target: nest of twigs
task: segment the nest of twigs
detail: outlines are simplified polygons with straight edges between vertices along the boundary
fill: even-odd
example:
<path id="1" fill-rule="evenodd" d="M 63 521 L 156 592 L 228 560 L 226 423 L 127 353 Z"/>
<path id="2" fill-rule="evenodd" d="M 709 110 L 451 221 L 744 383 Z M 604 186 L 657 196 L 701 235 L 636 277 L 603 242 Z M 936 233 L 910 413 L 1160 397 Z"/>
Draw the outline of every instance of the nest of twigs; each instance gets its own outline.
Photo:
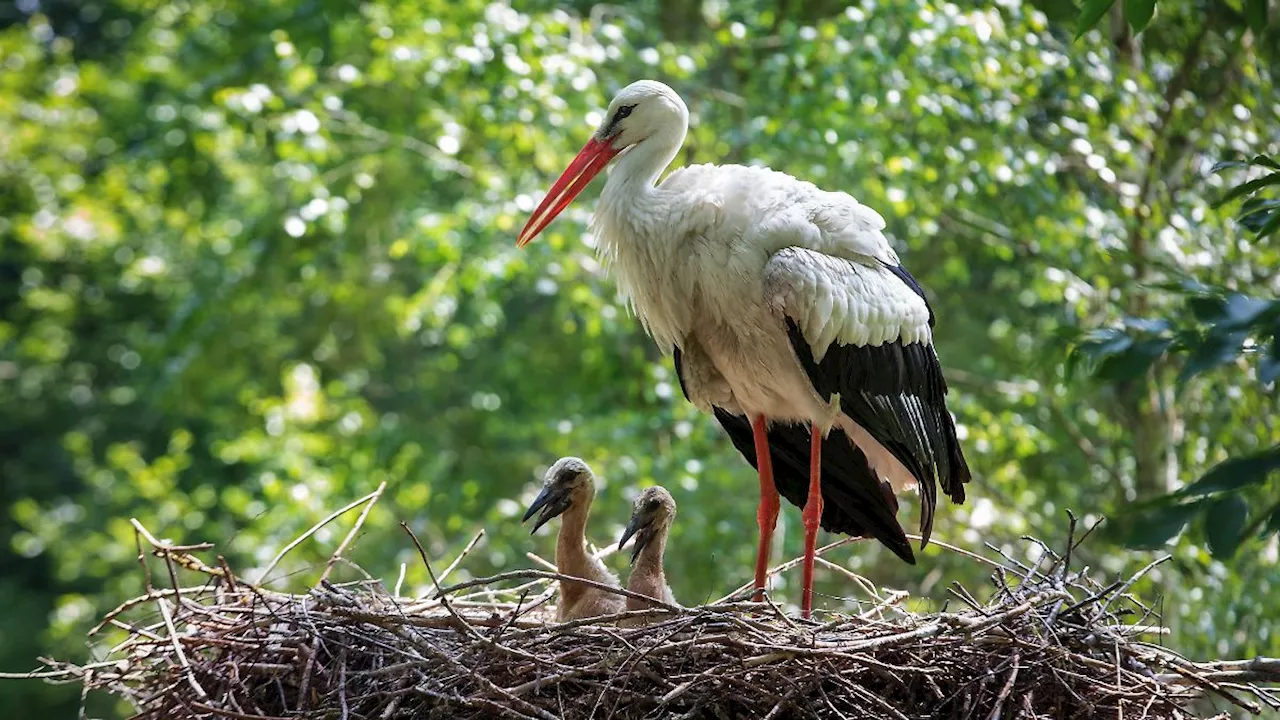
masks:
<path id="1" fill-rule="evenodd" d="M 270 591 L 236 577 L 225 562 L 200 559 L 209 546 L 177 547 L 160 543 L 135 522 L 143 546 L 160 558 L 165 570 L 148 574 L 151 591 L 113 611 L 100 627 L 122 627 L 129 636 L 101 662 L 81 666 L 47 661 L 46 679 L 82 682 L 87 691 L 103 691 L 129 700 L 141 718 L 364 718 L 793 718 L 1191 718 L 1233 705 L 1252 714 L 1279 707 L 1280 661 L 1271 659 L 1194 663 L 1157 644 L 1160 629 L 1153 613 L 1127 592 L 1138 576 L 1104 585 L 1070 568 L 1071 545 L 1060 554 L 1046 548 L 1037 567 L 952 549 L 993 567 L 994 592 L 985 604 L 960 587 L 952 588 L 949 611 L 919 614 L 905 608 L 906 595 L 864 587 L 869 599 L 855 614 L 825 614 L 811 622 L 787 616 L 771 603 L 744 602 L 741 592 L 703 607 L 660 609 L 561 624 L 548 621 L 558 575 L 529 569 L 440 588 L 425 599 L 398 598 L 374 580 L 338 586 L 324 580 L 303 596 Z M 194 572 L 205 577 L 204 585 L 179 587 L 178 578 Z M 356 532 L 355 527 L 333 557 L 336 561 Z M 637 628 L 618 620 L 647 620 Z"/>

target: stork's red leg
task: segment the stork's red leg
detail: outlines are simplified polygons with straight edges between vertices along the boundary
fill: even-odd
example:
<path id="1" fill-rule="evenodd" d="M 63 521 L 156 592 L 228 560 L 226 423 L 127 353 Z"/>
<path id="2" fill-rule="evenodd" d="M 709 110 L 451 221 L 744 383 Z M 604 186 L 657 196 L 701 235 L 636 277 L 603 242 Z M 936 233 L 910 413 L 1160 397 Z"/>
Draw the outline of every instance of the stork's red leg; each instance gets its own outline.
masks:
<path id="1" fill-rule="evenodd" d="M 759 540 L 755 579 L 755 601 L 762 601 L 770 553 L 771 542 L 780 508 L 780 498 L 773 479 L 773 470 L 766 429 L 766 419 L 762 414 L 752 419 L 752 427 L 760 486 L 760 500 L 757 513 L 757 518 L 759 529 Z"/>
<path id="2" fill-rule="evenodd" d="M 802 518 L 805 531 L 802 584 L 802 617 L 810 618 L 812 605 L 812 589 L 814 573 L 817 534 L 823 509 L 820 480 L 821 476 L 821 458 L 823 435 L 816 423 L 811 429 L 810 482 L 805 506 L 802 513 Z"/>

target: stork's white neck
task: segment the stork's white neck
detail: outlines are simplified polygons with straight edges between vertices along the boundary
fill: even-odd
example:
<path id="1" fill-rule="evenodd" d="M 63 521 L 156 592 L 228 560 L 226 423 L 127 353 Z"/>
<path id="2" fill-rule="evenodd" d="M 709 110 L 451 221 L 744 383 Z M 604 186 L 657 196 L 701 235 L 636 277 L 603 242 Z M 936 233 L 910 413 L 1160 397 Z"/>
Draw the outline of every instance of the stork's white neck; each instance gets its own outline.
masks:
<path id="1" fill-rule="evenodd" d="M 672 193 L 664 193 L 656 181 L 679 151 L 687 133 L 687 119 L 680 116 L 632 147 L 618 158 L 610 173 L 593 219 L 593 227 L 602 259 L 613 268 L 621 295 L 627 299 L 644 326 L 662 349 L 668 353 L 684 334 L 687 324 L 682 299 L 666 290 L 673 281 L 672 272 L 678 256 L 673 251 L 684 238 L 677 228 L 671 227 L 670 218 L 679 215 L 680 198 Z"/>
<path id="2" fill-rule="evenodd" d="M 680 117 L 658 128 L 654 133 L 625 151 L 615 162 L 603 191 L 601 203 L 606 206 L 624 206 L 644 201 L 655 189 L 657 179 L 675 157 L 683 143 L 687 133 L 687 119 Z"/>

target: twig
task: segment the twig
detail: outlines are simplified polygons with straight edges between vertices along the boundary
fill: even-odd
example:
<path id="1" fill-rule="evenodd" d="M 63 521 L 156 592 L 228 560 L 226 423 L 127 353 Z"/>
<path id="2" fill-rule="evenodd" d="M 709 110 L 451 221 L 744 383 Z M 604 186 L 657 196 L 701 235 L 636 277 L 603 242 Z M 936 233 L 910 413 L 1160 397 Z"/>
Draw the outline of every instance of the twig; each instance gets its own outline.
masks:
<path id="1" fill-rule="evenodd" d="M 997 696 L 994 706 L 988 715 L 986 720 L 996 720 L 1001 717 L 1001 712 L 1016 682 L 1020 666 L 1019 664 L 1020 656 L 1019 651 L 1015 649 L 1012 658 L 1012 668 L 1010 671 L 1008 679 Z"/>
<path id="2" fill-rule="evenodd" d="M 393 589 L 393 596 L 397 598 L 402 597 L 401 593 L 404 581 L 406 576 L 407 564 L 402 562 L 399 566 L 399 573 Z"/>
<path id="3" fill-rule="evenodd" d="M 350 530 L 329 559 L 318 582 L 323 582 L 327 580 L 332 569 L 362 527 L 371 510 L 387 486 L 384 480 L 368 497 L 367 503 Z"/>
<path id="4" fill-rule="evenodd" d="M 1170 555 L 1165 555 L 1151 562 L 1136 573 L 1131 577 L 1113 594 L 1105 601 L 1099 613 L 1105 613 L 1114 599 L 1125 594 L 1136 582 L 1156 567 L 1172 559 Z"/>
<path id="5" fill-rule="evenodd" d="M 485 529 L 481 528 L 455 559 L 441 574 L 438 581 L 442 584 L 485 535 Z"/>
<path id="6" fill-rule="evenodd" d="M 803 557 L 797 557 L 769 569 L 766 574 L 766 578 L 778 575 L 800 565 L 803 561 Z M 865 539 L 847 537 L 819 548 L 815 549 L 815 557 L 819 557 L 832 550 Z M 753 588 L 754 581 L 739 586 L 733 591 L 714 601 L 710 604 L 714 605 L 729 601 L 744 592 Z"/>
<path id="7" fill-rule="evenodd" d="M 534 578 L 573 582 L 626 597 L 643 600 L 654 606 L 672 612 L 680 612 L 683 608 L 627 589 L 556 572 L 533 570 L 506 571 L 492 576 L 475 579 L 438 589 L 433 597 L 438 598 L 466 588 L 488 585 L 514 579 L 529 579 Z"/>
<path id="8" fill-rule="evenodd" d="M 420 557 L 427 571 L 432 584 L 436 591 L 436 596 L 444 608 L 458 623 L 460 628 L 469 634 L 477 638 L 481 637 L 477 631 L 456 610 L 445 594 L 441 592 L 441 587 L 423 547 L 415 534 L 405 521 L 400 521 L 400 526 L 409 536 Z"/>
<path id="9" fill-rule="evenodd" d="M 182 674 L 200 700 L 208 699 L 208 695 L 196 678 L 186 655 L 179 640 L 179 636 L 171 613 L 167 603 L 162 596 L 157 596 L 155 600 L 169 634 L 169 639 L 174 649 L 175 655 L 182 670 Z M 149 543 L 158 548 L 162 546 L 136 518 L 131 518 L 131 523 L 140 537 L 146 538 Z M 139 542 L 139 561 L 145 565 Z M 178 595 L 178 586 L 176 580 L 173 588 L 174 596 Z M 153 589 L 148 578 L 149 590 Z"/>
<path id="10" fill-rule="evenodd" d="M 381 492 L 382 485 L 377 490 L 354 501 L 331 513 L 288 544 L 281 550 L 277 554 L 260 574 L 258 582 L 262 585 L 270 573 L 288 553 L 317 532 L 326 525 L 347 512 L 369 501 Z"/>

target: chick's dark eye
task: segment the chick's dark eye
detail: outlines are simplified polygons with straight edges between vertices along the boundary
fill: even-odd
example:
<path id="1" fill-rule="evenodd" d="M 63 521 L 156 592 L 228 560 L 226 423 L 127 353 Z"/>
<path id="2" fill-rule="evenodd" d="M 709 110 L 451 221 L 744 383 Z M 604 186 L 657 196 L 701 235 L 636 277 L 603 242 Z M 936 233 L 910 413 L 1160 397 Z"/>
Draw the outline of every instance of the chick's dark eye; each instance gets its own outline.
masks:
<path id="1" fill-rule="evenodd" d="M 647 509 L 652 511 L 653 510 L 657 510 L 660 504 L 657 499 L 650 499 L 647 503 Z"/>

